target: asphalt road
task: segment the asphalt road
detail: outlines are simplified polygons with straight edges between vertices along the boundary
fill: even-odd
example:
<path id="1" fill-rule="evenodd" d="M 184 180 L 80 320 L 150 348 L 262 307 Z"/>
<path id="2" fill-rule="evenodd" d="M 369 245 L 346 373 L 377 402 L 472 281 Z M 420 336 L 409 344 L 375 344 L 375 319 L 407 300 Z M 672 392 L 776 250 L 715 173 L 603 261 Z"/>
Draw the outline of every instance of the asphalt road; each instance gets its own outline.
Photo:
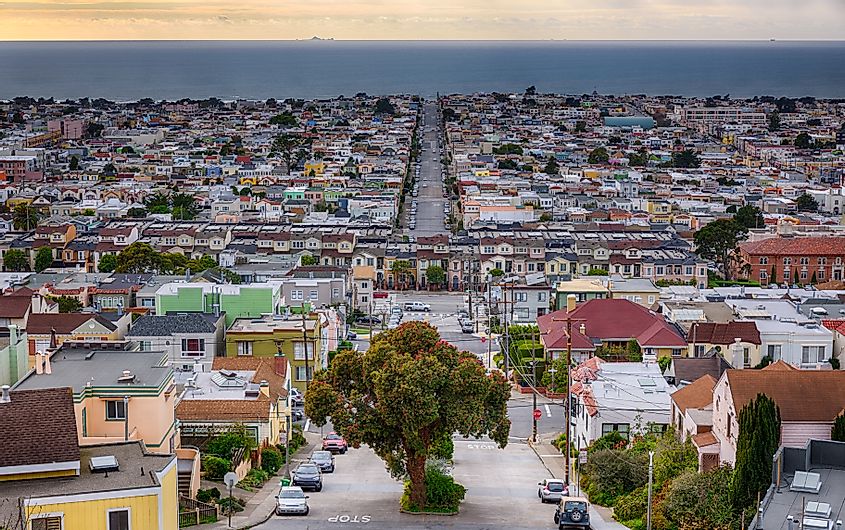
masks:
<path id="1" fill-rule="evenodd" d="M 441 151 L 438 146 L 438 129 L 437 106 L 436 102 L 427 102 L 424 106 L 425 125 L 423 131 L 419 185 L 418 201 L 415 229 L 407 231 L 414 236 L 428 236 L 447 233 L 444 222 L 444 206 L 446 201 L 443 197 L 443 185 L 441 175 Z M 406 205 L 410 205 L 411 198 L 406 198 Z"/>
<path id="2" fill-rule="evenodd" d="M 553 528 L 554 505 L 541 505 L 536 495 L 538 481 L 547 477 L 548 473 L 532 450 L 525 444 L 512 443 L 500 451 L 494 443 L 482 440 L 456 440 L 453 476 L 468 489 L 459 515 L 454 517 L 409 515 L 398 512 L 398 504 L 403 485 L 389 476 L 382 461 L 367 447 L 350 450 L 346 455 L 336 455 L 336 473 L 324 475 L 324 486 L 322 492 L 308 492 L 310 513 L 307 517 L 287 516 L 274 516 L 266 523 L 257 527 L 266 530 L 289 529 L 337 529 L 342 528 L 405 529 L 431 529 L 490 530 Z"/>

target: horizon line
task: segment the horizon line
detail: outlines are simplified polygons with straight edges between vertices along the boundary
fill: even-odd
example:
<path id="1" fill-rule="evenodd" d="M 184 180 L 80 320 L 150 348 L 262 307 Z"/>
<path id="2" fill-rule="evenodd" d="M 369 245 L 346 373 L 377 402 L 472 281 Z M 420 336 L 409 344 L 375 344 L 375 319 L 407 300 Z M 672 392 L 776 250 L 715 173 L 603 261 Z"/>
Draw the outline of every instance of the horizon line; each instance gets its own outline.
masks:
<path id="1" fill-rule="evenodd" d="M 323 38 L 306 37 L 293 39 L 233 39 L 195 38 L 189 39 L 167 38 L 133 39 L 0 39 L 0 43 L 65 43 L 69 42 L 86 43 L 145 42 L 301 42 L 324 43 L 341 42 L 403 43 L 455 43 L 500 43 L 504 42 L 517 43 L 566 42 L 582 43 L 589 42 L 604 42 L 608 43 L 619 42 L 713 43 L 758 42 L 823 43 L 845 43 L 845 38 L 817 39 L 799 39 L 771 37 L 767 38 L 698 39 L 679 39 L 675 38 L 659 39 L 579 39 L 557 38 L 535 39 L 384 39 L 341 39 L 329 37 Z"/>

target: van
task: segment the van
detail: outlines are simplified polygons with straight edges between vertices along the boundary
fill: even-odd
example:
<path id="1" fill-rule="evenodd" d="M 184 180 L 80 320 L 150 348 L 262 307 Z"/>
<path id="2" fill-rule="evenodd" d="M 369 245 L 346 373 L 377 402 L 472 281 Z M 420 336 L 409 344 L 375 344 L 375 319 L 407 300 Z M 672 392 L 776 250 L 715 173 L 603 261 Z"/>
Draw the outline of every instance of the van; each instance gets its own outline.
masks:
<path id="1" fill-rule="evenodd" d="M 430 305 L 417 301 L 409 301 L 404 303 L 403 308 L 406 311 L 417 311 L 430 312 L 431 310 Z"/>

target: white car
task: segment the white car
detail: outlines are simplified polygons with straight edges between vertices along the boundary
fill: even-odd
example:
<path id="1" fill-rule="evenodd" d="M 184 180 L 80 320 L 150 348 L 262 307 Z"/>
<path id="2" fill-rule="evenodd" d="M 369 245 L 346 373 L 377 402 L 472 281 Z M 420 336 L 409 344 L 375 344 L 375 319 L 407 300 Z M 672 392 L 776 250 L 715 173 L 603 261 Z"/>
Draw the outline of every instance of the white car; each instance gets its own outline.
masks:
<path id="1" fill-rule="evenodd" d="M 277 497 L 277 505 L 275 511 L 276 515 L 296 514 L 303 515 L 308 515 L 309 511 L 309 507 L 307 503 L 308 496 L 303 491 L 301 487 L 295 486 L 287 486 L 282 487 Z"/>
<path id="2" fill-rule="evenodd" d="M 403 306 L 403 310 L 408 311 L 417 311 L 430 312 L 431 308 L 429 304 L 427 304 L 417 301 L 408 301 L 410 302 L 405 302 Z"/>

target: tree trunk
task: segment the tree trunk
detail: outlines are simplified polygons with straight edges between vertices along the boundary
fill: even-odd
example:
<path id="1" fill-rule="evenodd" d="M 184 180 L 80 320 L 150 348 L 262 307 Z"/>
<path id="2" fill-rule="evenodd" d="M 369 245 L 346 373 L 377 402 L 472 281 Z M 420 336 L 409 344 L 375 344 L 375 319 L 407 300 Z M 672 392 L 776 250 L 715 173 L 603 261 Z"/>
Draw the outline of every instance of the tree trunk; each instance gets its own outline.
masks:
<path id="1" fill-rule="evenodd" d="M 419 509 L 423 509 L 426 505 L 426 499 L 427 497 L 425 479 L 425 465 L 426 459 L 424 455 L 417 454 L 409 455 L 408 456 L 407 467 L 411 483 L 410 490 L 411 503 Z"/>

